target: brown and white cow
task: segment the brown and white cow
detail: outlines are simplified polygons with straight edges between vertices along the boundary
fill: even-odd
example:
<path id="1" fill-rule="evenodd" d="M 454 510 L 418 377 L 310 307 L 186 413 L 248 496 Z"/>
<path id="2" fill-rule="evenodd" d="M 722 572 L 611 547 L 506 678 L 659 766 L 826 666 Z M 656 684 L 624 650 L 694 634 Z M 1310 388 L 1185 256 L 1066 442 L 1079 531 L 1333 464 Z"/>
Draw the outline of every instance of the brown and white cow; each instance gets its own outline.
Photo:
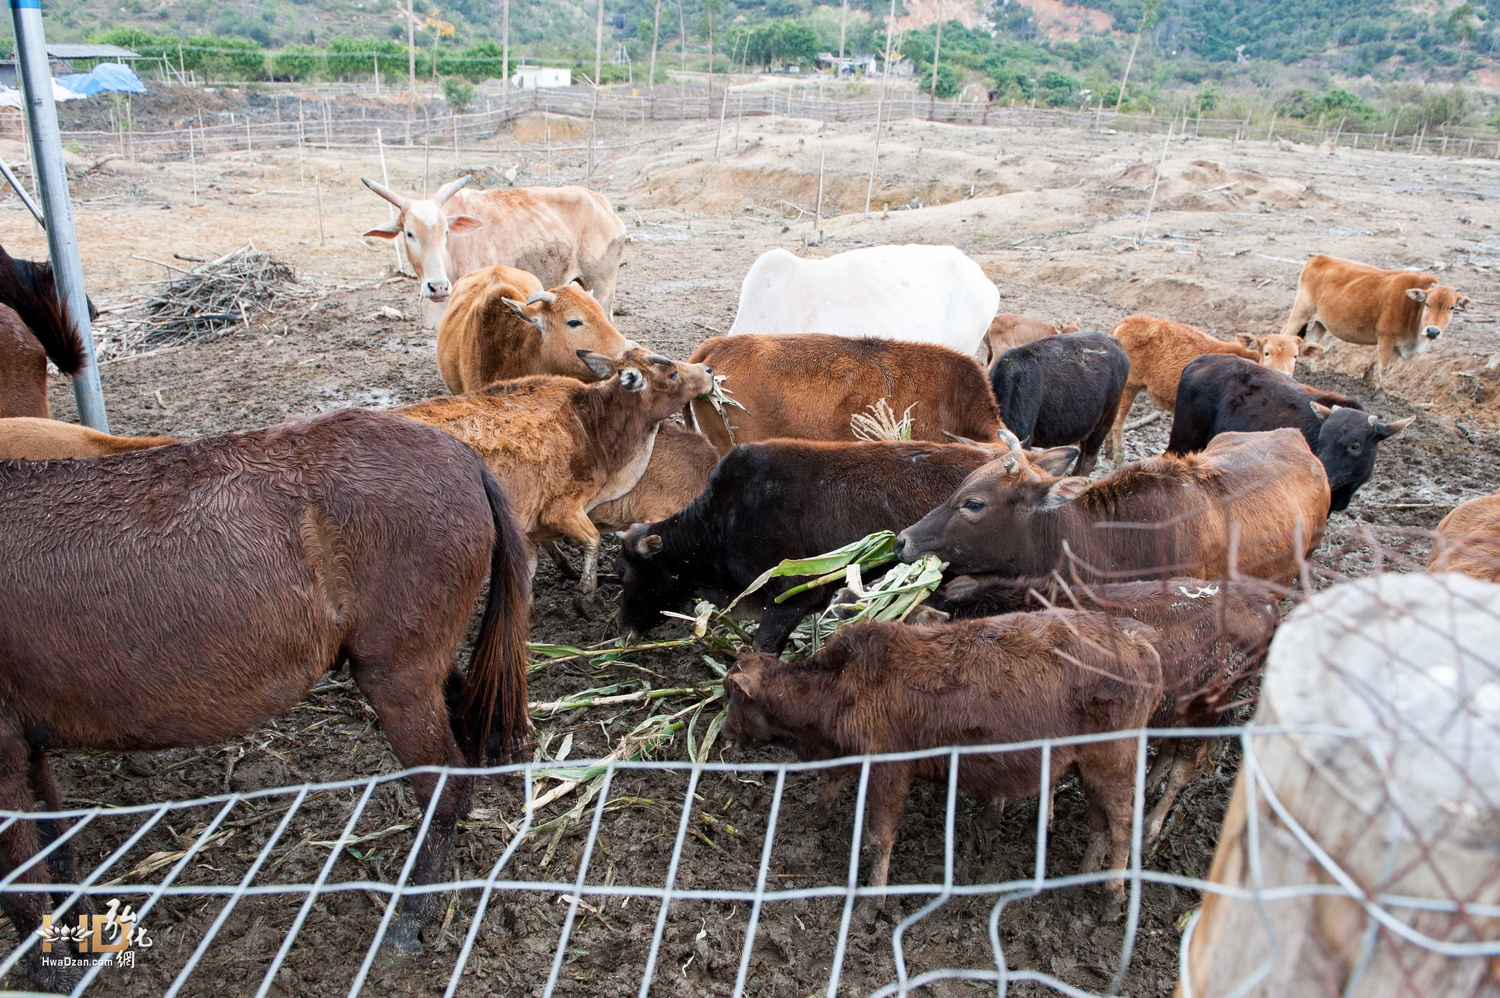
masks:
<path id="1" fill-rule="evenodd" d="M 1079 332 L 1080 326 L 1076 323 L 1052 323 L 1014 313 L 1000 313 L 991 322 L 984 337 L 982 363 L 988 368 L 1004 351 L 1053 335 Z"/>
<path id="2" fill-rule="evenodd" d="M 1050 614 L 1020 613 L 927 626 L 890 622 L 859 623 L 842 630 L 808 660 L 785 662 L 763 652 L 743 652 L 723 682 L 729 707 L 724 731 L 737 742 L 786 744 L 803 760 L 826 760 L 843 756 L 910 752 L 946 746 L 1001 744 L 1144 728 L 1162 694 L 1162 676 L 1153 630 L 1133 619 L 1061 609 Z M 1137 741 L 1130 737 L 1052 746 L 1049 771 L 1043 779 L 1041 751 L 961 754 L 956 781 L 965 794 L 987 800 L 1048 794 L 1064 775 L 1075 771 L 1089 802 L 1092 837 L 1081 863 L 1083 872 L 1092 872 L 1107 854 L 1111 869 L 1124 869 L 1129 852 Z M 876 852 L 869 880 L 874 887 L 886 886 L 891 855 L 913 778 L 947 783 L 950 757 L 941 755 L 872 765 L 868 783 L 869 837 Z M 1124 897 L 1121 881 L 1107 884 L 1113 915 Z"/>
<path id="3" fill-rule="evenodd" d="M 883 399 L 898 417 L 912 407 L 911 439 L 940 442 L 959 437 L 993 443 L 1000 425 L 998 410 L 985 372 L 973 359 L 947 347 L 929 343 L 808 333 L 784 335 L 745 334 L 710 338 L 701 343 L 690 359 L 711 366 L 743 409 L 727 404 L 721 416 L 706 399 L 695 400 L 692 407 L 703 433 L 722 454 L 734 445 L 776 438 L 854 441 L 851 418 Z"/>
<path id="4" fill-rule="evenodd" d="M 1428 565 L 1428 572 L 1457 572 L 1480 580 L 1500 583 L 1500 491 L 1468 500 L 1447 513 L 1438 525 Z"/>
<path id="5" fill-rule="evenodd" d="M 454 281 L 486 266 L 500 262 L 534 274 L 546 288 L 577 281 L 594 293 L 607 315 L 611 315 L 616 280 L 627 232 L 602 195 L 579 186 L 537 187 L 480 191 L 463 189 L 470 178 L 465 176 L 442 186 L 433 198 L 409 198 L 364 177 L 361 182 L 398 209 L 398 217 L 365 233 L 366 237 L 400 238 L 420 285 L 423 327 L 436 328 Z"/>
<path id="6" fill-rule="evenodd" d="M 47 460 L 97 457 L 177 443 L 177 438 L 162 436 L 123 437 L 100 432 L 84 426 L 45 418 L 12 417 L 0 419 L 0 460 Z"/>
<path id="7" fill-rule="evenodd" d="M 1019 448 L 973 472 L 945 502 L 898 536 L 895 551 L 906 562 L 934 553 L 957 573 L 990 573 L 1013 577 L 1041 576 L 1059 570 L 1091 580 L 1151 579 L 1178 574 L 1216 580 L 1240 574 L 1277 583 L 1293 582 L 1304 560 L 1321 539 L 1330 507 L 1330 490 L 1324 468 L 1299 431 L 1286 427 L 1265 433 L 1220 433 L 1202 451 L 1183 457 L 1166 455 L 1128 464 L 1102 479 L 1052 476 L 1038 471 Z"/>
<path id="8" fill-rule="evenodd" d="M 1385 371 L 1397 356 L 1408 359 L 1426 351 L 1447 328 L 1454 312 L 1464 310 L 1471 300 L 1429 275 L 1410 271 L 1390 270 L 1319 254 L 1307 262 L 1301 272 L 1295 301 L 1282 334 L 1305 334 L 1307 341 L 1315 343 L 1328 334 L 1350 343 L 1377 346 L 1375 385 L 1383 386 Z"/>
<path id="9" fill-rule="evenodd" d="M 537 375 L 497 383 L 473 394 L 429 399 L 394 411 L 437 427 L 471 446 L 505 487 L 518 522 L 535 544 L 568 537 L 584 548 L 585 557 L 580 588 L 589 593 L 596 587 L 599 534 L 588 514 L 593 507 L 625 495 L 636 485 L 649 463 L 659 424 L 711 386 L 711 371 L 698 364 L 682 363 L 635 348 L 618 361 L 585 353 L 583 358 L 603 380 L 590 384 L 562 376 Z"/>
<path id="10" fill-rule="evenodd" d="M 1117 462 L 1123 458 L 1123 430 L 1134 401 L 1142 389 L 1147 390 L 1156 404 L 1169 413 L 1174 412 L 1177 389 L 1184 368 L 1197 357 L 1212 353 L 1231 354 L 1249 359 L 1292 377 L 1298 357 L 1312 358 L 1324 351 L 1321 346 L 1304 343 L 1296 337 L 1280 334 L 1258 337 L 1248 333 L 1238 333 L 1234 341 L 1221 340 L 1195 327 L 1145 314 L 1137 314 L 1121 320 L 1109 333 L 1118 340 L 1130 359 L 1130 369 L 1106 447 L 1106 455 Z"/>
<path id="11" fill-rule="evenodd" d="M 634 344 L 619 333 L 601 304 L 576 282 L 545 291 L 535 275 L 499 263 L 468 275 L 458 281 L 437 332 L 437 364 L 446 386 L 455 394 L 476 391 L 493 382 L 537 374 L 555 374 L 592 382 L 597 376 L 579 357 L 579 350 L 617 359 Z"/>

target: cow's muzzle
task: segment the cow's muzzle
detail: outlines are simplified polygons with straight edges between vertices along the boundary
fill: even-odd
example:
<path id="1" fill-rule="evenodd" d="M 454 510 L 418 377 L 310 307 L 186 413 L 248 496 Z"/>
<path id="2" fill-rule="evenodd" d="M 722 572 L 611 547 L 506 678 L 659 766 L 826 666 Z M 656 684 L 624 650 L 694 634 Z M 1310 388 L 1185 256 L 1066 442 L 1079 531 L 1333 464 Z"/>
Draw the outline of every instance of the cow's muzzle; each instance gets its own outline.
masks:
<path id="1" fill-rule="evenodd" d="M 1435 339 L 1439 337 L 1443 331 L 1441 328 L 1434 326 L 1427 326 L 1424 331 L 1424 335 L 1429 339 Z"/>
<path id="2" fill-rule="evenodd" d="M 422 296 L 435 302 L 444 302 L 449 298 L 451 291 L 451 283 L 447 281 L 431 281 L 424 283 L 421 294 Z"/>

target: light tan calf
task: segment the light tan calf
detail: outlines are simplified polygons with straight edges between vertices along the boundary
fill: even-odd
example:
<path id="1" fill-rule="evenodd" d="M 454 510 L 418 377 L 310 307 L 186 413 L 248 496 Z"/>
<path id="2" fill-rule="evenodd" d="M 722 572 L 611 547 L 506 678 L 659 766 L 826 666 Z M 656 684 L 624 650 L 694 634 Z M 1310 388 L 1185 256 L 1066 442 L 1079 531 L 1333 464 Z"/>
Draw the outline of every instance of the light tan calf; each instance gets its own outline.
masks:
<path id="1" fill-rule="evenodd" d="M 1005 351 L 1048 336 L 1076 332 L 1081 328 L 1077 323 L 1060 324 L 1048 322 L 1013 313 L 1000 313 L 991 322 L 985 335 L 982 362 L 988 368 Z"/>
<path id="2" fill-rule="evenodd" d="M 590 512 L 590 519 L 602 530 L 624 530 L 636 523 L 660 522 L 682 510 L 702 492 L 719 457 L 718 451 L 700 434 L 674 422 L 662 422 L 645 472 L 635 487 L 622 497 L 596 506 Z"/>
<path id="3" fill-rule="evenodd" d="M 1327 334 L 1350 343 L 1377 346 L 1375 384 L 1382 387 L 1386 369 L 1398 356 L 1409 359 L 1427 350 L 1448 326 L 1453 312 L 1465 309 L 1470 302 L 1453 287 L 1439 283 L 1433 276 L 1410 271 L 1389 270 L 1317 254 L 1301 270 L 1295 302 L 1283 330 L 1284 335 L 1304 333 L 1310 342 L 1317 342 Z"/>
<path id="4" fill-rule="evenodd" d="M 505 265 L 493 265 L 460 279 L 440 322 L 437 335 L 437 364 L 446 386 L 455 394 L 476 391 L 491 383 L 536 374 L 564 375 L 588 382 L 597 377 L 578 355 L 581 350 L 617 359 L 633 344 L 620 334 L 598 301 L 576 282 L 546 291 L 534 275 Z"/>
<path id="5" fill-rule="evenodd" d="M 0 419 L 0 460 L 43 460 L 99 457 L 176 443 L 177 438 L 162 436 L 125 437 L 106 434 L 83 426 L 45 418 L 15 417 Z"/>
<path id="6" fill-rule="evenodd" d="M 1480 580 L 1500 583 L 1500 490 L 1489 495 L 1468 500 L 1449 512 L 1439 523 L 1428 566 L 1428 572 L 1457 572 Z"/>
<path id="7" fill-rule="evenodd" d="M 1106 444 L 1106 456 L 1118 463 L 1123 453 L 1123 431 L 1130 409 L 1141 390 L 1147 390 L 1158 406 L 1170 413 L 1174 411 L 1177 389 L 1184 368 L 1197 357 L 1212 353 L 1229 354 L 1246 358 L 1292 377 L 1297 356 L 1314 356 L 1322 350 L 1319 346 L 1304 354 L 1304 345 L 1296 338 L 1281 334 L 1259 337 L 1246 333 L 1237 334 L 1235 342 L 1221 340 L 1195 327 L 1142 313 L 1122 319 L 1111 331 L 1130 358 L 1130 370 L 1120 400 L 1118 413 Z"/>
<path id="8" fill-rule="evenodd" d="M 473 394 L 430 399 L 396 410 L 401 414 L 435 426 L 470 445 L 497 476 L 508 493 L 517 520 L 535 544 L 568 537 L 584 548 L 585 557 L 580 588 L 589 593 L 596 587 L 599 534 L 588 514 L 592 508 L 625 495 L 636 485 L 649 463 L 659 425 L 693 398 L 709 390 L 712 378 L 702 365 L 683 363 L 635 348 L 618 361 L 590 354 L 585 359 L 603 380 L 590 385 L 564 376 L 538 375 L 497 383 Z"/>

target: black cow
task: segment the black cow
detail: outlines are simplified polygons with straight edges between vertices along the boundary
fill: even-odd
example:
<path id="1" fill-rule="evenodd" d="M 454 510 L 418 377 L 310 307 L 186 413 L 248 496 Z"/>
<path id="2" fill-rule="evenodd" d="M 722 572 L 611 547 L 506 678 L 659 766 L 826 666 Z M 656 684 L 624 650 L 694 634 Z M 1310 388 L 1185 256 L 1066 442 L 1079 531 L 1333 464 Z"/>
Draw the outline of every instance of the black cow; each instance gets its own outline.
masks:
<path id="1" fill-rule="evenodd" d="M 695 594 L 724 603 L 781 560 L 825 553 L 880 530 L 901 531 L 946 499 L 970 473 L 1007 451 L 985 446 L 908 441 L 859 443 L 781 440 L 735 446 L 718 462 L 703 492 L 688 507 L 662 522 L 634 525 L 624 535 L 619 562 L 624 588 L 620 610 L 621 626 L 628 633 L 642 635 L 664 621 L 662 610 L 682 612 Z M 763 616 L 755 640 L 755 649 L 779 653 L 801 619 L 826 603 L 836 587 L 820 587 L 778 604 L 773 597 L 806 580 L 775 579 L 766 587 Z M 1032 462 L 1059 471 L 1071 463 L 1078 450 L 1067 446 L 1032 457 Z"/>
<path id="2" fill-rule="evenodd" d="M 1117 340 L 1104 334 L 1083 332 L 1050 336 L 1007 350 L 996 360 L 989 376 L 1003 422 L 1026 446 L 1045 447 L 1079 444 L 1080 454 L 1073 474 L 1087 476 L 1093 468 L 1099 451 L 1112 424 L 1129 370 L 1129 358 Z"/>
<path id="3" fill-rule="evenodd" d="M 1372 476 L 1379 442 L 1403 431 L 1414 417 L 1385 424 L 1363 410 L 1359 402 L 1335 393 L 1313 391 L 1278 372 L 1237 356 L 1203 355 L 1188 364 L 1180 378 L 1176 408 L 1166 453 L 1182 455 L 1203 449 L 1216 434 L 1232 431 L 1262 431 L 1286 427 L 1299 429 L 1325 468 L 1331 492 L 1331 511 L 1346 510 L 1355 491 Z"/>

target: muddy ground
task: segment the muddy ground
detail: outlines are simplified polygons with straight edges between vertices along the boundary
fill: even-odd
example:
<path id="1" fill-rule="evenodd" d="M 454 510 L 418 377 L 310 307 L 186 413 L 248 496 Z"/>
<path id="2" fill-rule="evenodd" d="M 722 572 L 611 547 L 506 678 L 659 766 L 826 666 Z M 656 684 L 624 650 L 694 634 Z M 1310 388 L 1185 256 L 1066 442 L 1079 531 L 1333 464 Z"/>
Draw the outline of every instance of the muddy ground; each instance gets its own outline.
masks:
<path id="1" fill-rule="evenodd" d="M 955 241 L 978 257 L 1000 284 L 1004 308 L 1106 329 L 1128 312 L 1146 309 L 1218 331 L 1273 331 L 1295 290 L 1296 261 L 1317 250 L 1403 266 L 1434 264 L 1481 303 L 1442 340 L 1448 355 L 1483 357 L 1496 349 L 1493 225 L 1500 225 L 1495 162 L 1344 152 L 1339 160 L 1243 143 L 1189 143 L 1169 158 L 1151 223 L 1157 236 L 1136 247 L 1161 141 L 1058 131 L 1034 134 L 899 123 L 887 137 L 875 213 L 824 220 L 822 246 L 808 248 L 820 139 L 806 121 L 727 122 L 720 164 L 712 162 L 713 126 L 605 130 L 598 179 L 633 229 L 618 302 L 620 328 L 636 339 L 677 355 L 731 323 L 740 278 L 758 253 L 777 245 L 819 255 L 879 241 Z M 440 393 L 432 334 L 382 310 L 414 315 L 413 282 L 390 277 L 392 250 L 356 237 L 385 213 L 355 178 L 380 173 L 374 155 L 278 152 L 198 164 L 80 164 L 74 183 L 89 287 L 106 306 L 126 304 L 164 274 L 172 253 L 218 255 L 247 241 L 294 262 L 317 295 L 211 343 L 109 361 L 102 371 L 114 431 L 195 436 L 261 426 L 291 415 L 353 405 L 392 406 Z M 1382 446 L 1376 477 L 1333 524 L 1315 563 L 1328 578 L 1425 562 L 1423 536 L 1454 503 L 1500 485 L 1500 437 L 1487 392 L 1439 387 L 1422 396 L 1378 396 L 1335 363 L 1302 377 L 1364 398 L 1385 418 L 1418 417 L 1410 430 Z M 124 806 L 367 776 L 398 769 L 365 702 L 344 676 L 332 674 L 298 710 L 229 745 L 140 756 L 59 752 L 55 764 L 68 806 Z M 1120 957 L 1124 926 L 1099 919 L 1100 888 L 1085 885 L 1011 902 L 998 923 L 1006 963 L 1102 992 Z M 746 772 L 705 775 L 697 788 L 676 886 L 753 890 L 775 777 Z M 660 888 L 672 857 L 687 779 L 682 773 L 618 774 L 588 869 L 589 882 Z M 458 994 L 541 994 L 567 910 L 560 889 L 501 891 L 490 905 Z M 658 911 L 652 899 L 593 899 L 577 914 L 556 993 L 611 997 L 638 991 Z M 843 902 L 823 899 L 768 902 L 759 919 L 746 994 L 793 997 L 826 992 Z M 377 895 L 356 890 L 320 895 L 271 988 L 272 995 L 345 994 L 380 918 Z M 681 900 L 672 904 L 657 965 L 654 994 L 732 994 L 750 906 Z M 305 895 L 291 892 L 241 900 L 205 949 L 182 994 L 255 994 Z M 767 883 L 800 888 L 845 883 L 853 791 L 826 826 L 815 815 L 816 777 L 788 777 Z M 604 686 L 694 687 L 717 678 L 700 648 L 680 647 L 550 664 L 532 675 L 532 700 L 550 702 Z M 131 969 L 106 969 L 96 993 L 157 995 L 192 958 L 224 902 L 201 895 L 165 898 L 146 920 L 156 943 Z M 955 882 L 972 885 L 1028 877 L 1034 866 L 1036 803 L 1013 801 L 998 828 L 964 798 L 957 802 Z M 395 186 L 435 185 L 458 169 L 518 170 L 520 183 L 581 178 L 586 152 L 498 136 L 487 153 L 391 153 Z M 254 884 L 306 884 L 316 879 L 360 791 L 310 795 L 268 852 Z M 911 975 L 942 967 L 993 968 L 988 923 L 992 899 L 954 899 L 913 927 L 902 940 Z M 378 789 L 331 874 L 332 881 L 393 880 L 405 855 L 415 810 L 407 788 L 390 782 Z M 1233 773 L 1232 758 L 1187 791 L 1146 867 L 1195 876 L 1206 874 Z M 1183 917 L 1200 899 L 1187 889 L 1147 886 L 1125 994 L 1170 995 Z M 538 575 L 532 640 L 582 647 L 613 639 L 618 580 L 606 576 L 598 599 L 583 602 L 547 563 Z M 196 856 L 178 884 L 233 885 L 262 852 L 291 795 L 237 804 L 221 837 Z M 651 711 L 630 704 L 538 717 L 539 758 L 601 757 Z M 892 928 L 926 898 L 893 898 L 881 914 L 860 907 L 850 933 L 839 993 L 868 994 L 893 981 Z M 453 877 L 483 879 L 504 850 L 521 810 L 513 777 L 480 787 L 474 818 L 457 838 Z M 432 994 L 444 988 L 478 899 L 459 893 L 425 955 L 376 972 L 369 993 Z M 945 790 L 921 785 L 913 793 L 892 866 L 893 884 L 942 880 Z M 217 808 L 173 810 L 101 878 L 157 879 Z M 586 844 L 585 821 L 522 843 L 504 878 L 572 883 Z M 829 129 L 824 214 L 861 208 L 870 153 L 851 128 Z M 1083 852 L 1087 809 L 1073 788 L 1059 794 L 1046 869 L 1069 873 Z M 80 834 L 83 870 L 93 870 L 142 820 L 102 816 Z M 19 210 L 1 210 L 0 241 L 16 255 L 41 255 L 41 242 Z M 1169 422 L 1163 419 L 1128 438 L 1127 457 L 1160 452 Z M 758 762 L 787 757 L 718 744 L 713 759 Z M 949 981 L 925 989 L 936 996 L 989 993 L 980 984 Z M 299 183 L 323 180 L 323 225 Z M 68 385 L 55 382 L 56 416 L 72 418 Z M 653 757 L 686 758 L 682 732 Z M 554 819 L 577 801 L 576 793 L 546 808 L 539 821 Z M 694 699 L 660 700 L 655 710 L 675 714 Z M 1023 983 L 1012 994 L 1051 993 Z"/>

